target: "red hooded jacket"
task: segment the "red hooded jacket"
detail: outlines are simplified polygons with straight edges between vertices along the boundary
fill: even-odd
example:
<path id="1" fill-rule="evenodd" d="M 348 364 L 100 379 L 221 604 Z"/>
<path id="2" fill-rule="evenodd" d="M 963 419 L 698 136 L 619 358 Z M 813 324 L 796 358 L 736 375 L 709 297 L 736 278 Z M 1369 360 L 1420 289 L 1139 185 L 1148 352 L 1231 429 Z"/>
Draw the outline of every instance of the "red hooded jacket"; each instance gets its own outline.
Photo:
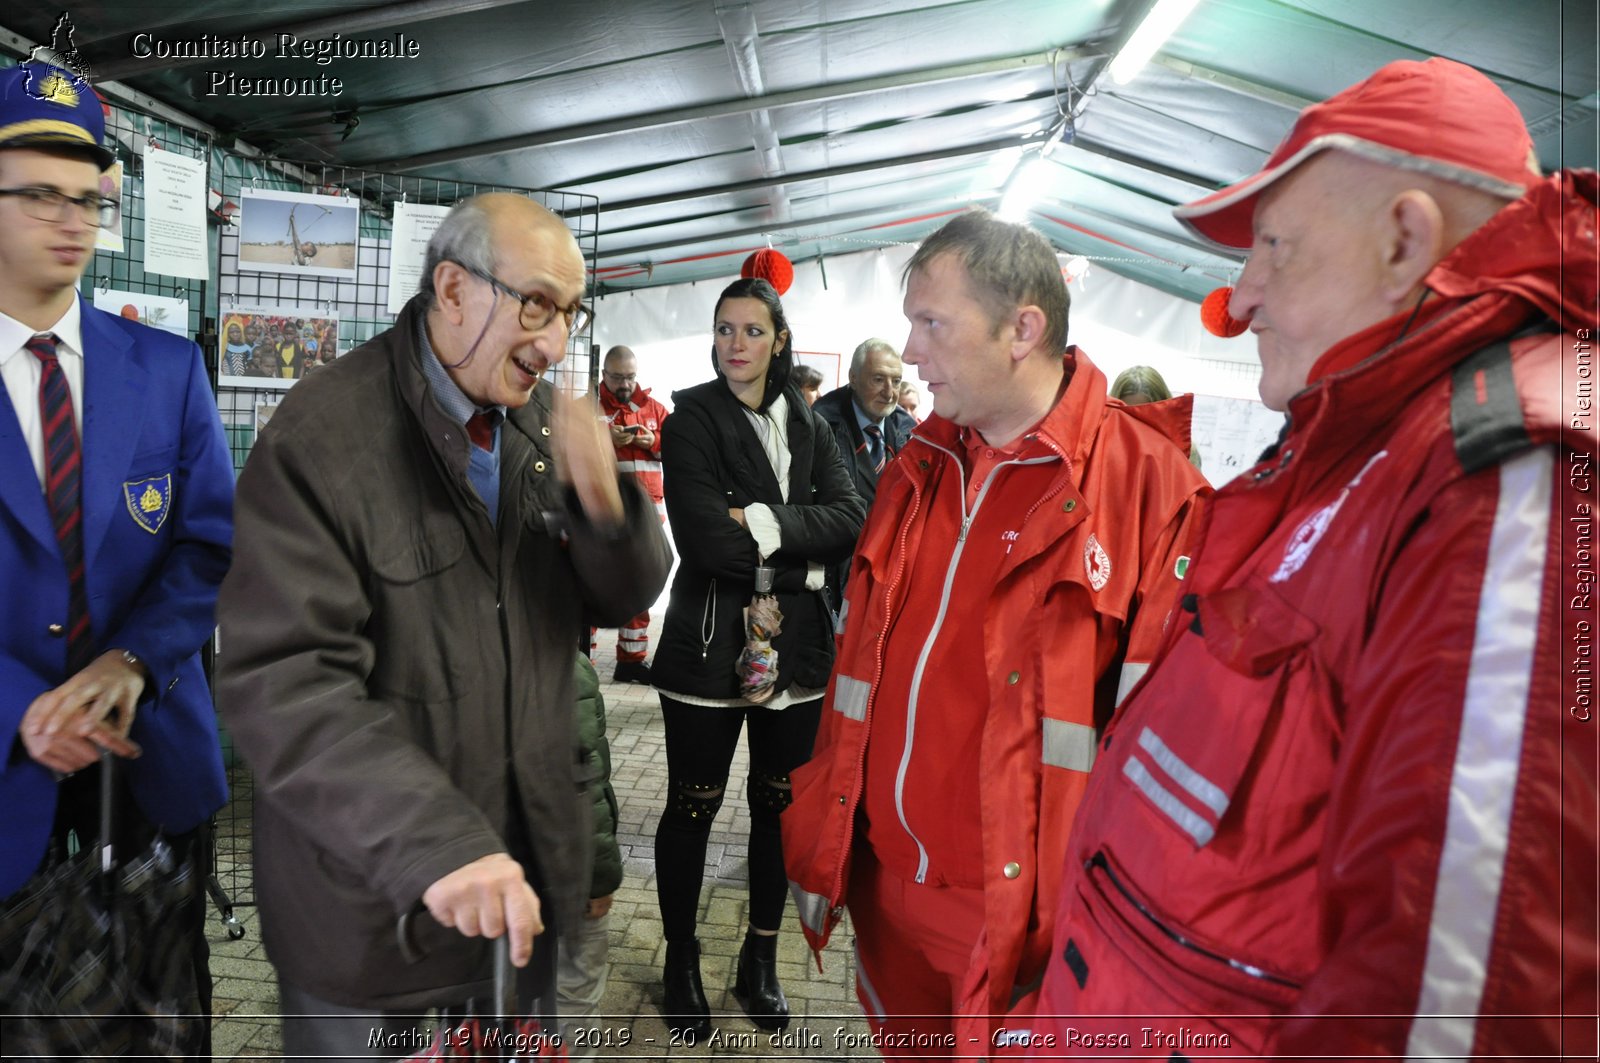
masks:
<path id="1" fill-rule="evenodd" d="M 960 1006 L 957 1040 L 985 1043 L 1016 997 L 1037 989 L 1049 943 L 1063 845 L 1094 756 L 1096 728 L 1108 719 L 1119 691 L 1150 660 L 1177 595 L 1195 518 L 1210 488 L 1187 460 L 1189 398 L 1131 408 L 1106 397 L 1106 377 L 1075 347 L 1064 359 L 1070 382 L 1037 429 L 1019 442 L 1018 460 L 1058 462 L 1051 484 L 1026 513 L 1016 514 L 1015 538 L 985 600 L 951 603 L 951 609 L 981 611 L 984 637 L 968 659 L 982 674 L 989 696 L 979 752 L 984 928 Z M 818 955 L 843 912 L 866 754 L 891 620 L 907 597 L 907 559 L 929 543 L 946 550 L 962 531 L 933 518 L 929 484 L 964 484 L 959 468 L 942 475 L 962 451 L 959 426 L 935 414 L 922 424 L 884 472 L 852 563 L 837 658 L 812 761 L 793 773 L 794 801 L 782 818 L 784 858 L 805 931 Z M 936 693 L 927 696 L 917 743 L 940 742 Z"/>
<path id="2" fill-rule="evenodd" d="M 1557 174 L 1497 214 L 1429 273 L 1433 299 L 1401 343 L 1398 317 L 1346 339 L 1323 356 L 1290 408 L 1292 428 L 1275 455 L 1218 492 L 1178 616 L 1153 667 L 1112 721 L 1069 845 L 1048 973 L 1031 1033 L 1041 1054 L 1161 1060 L 1202 1056 L 1508 1058 L 1596 1052 L 1596 720 L 1592 717 L 1594 642 L 1596 175 Z"/>

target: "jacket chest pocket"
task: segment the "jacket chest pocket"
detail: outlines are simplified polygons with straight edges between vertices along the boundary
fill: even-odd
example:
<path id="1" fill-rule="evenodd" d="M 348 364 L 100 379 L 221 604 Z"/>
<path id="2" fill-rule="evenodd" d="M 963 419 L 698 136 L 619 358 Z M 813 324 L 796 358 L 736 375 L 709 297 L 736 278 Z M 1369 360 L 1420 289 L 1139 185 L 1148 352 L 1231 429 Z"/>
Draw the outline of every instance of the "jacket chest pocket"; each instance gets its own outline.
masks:
<path id="1" fill-rule="evenodd" d="M 384 583 L 392 585 L 410 585 L 439 574 L 455 565 L 465 550 L 465 533 L 458 521 L 452 519 L 424 520 L 416 524 L 392 527 L 392 534 L 382 538 L 371 551 L 370 562 L 374 574 Z"/>
<path id="2" fill-rule="evenodd" d="M 483 632 L 482 609 L 481 577 L 461 579 L 466 535 L 458 523 L 425 520 L 418 524 L 396 528 L 375 547 L 371 555 L 370 608 L 366 634 L 378 652 L 369 681 L 376 691 L 424 703 L 446 700 L 461 694 L 473 663 L 461 659 L 462 652 L 475 652 L 476 633 Z M 493 610 L 492 591 L 489 587 L 487 608 Z"/>
<path id="3" fill-rule="evenodd" d="M 128 465 L 128 479 L 139 479 L 177 472 L 179 449 L 176 442 L 159 441 L 138 447 Z"/>
<path id="4" fill-rule="evenodd" d="M 1277 824 L 1257 824 L 1257 829 L 1302 831 L 1315 819 L 1315 786 L 1280 786 L 1285 767 L 1314 776 L 1296 747 L 1309 740 L 1328 746 L 1335 740 L 1321 670 L 1312 651 L 1320 629 L 1261 580 L 1185 601 L 1172 622 L 1188 623 L 1202 641 L 1168 657 L 1113 736 L 1125 749 L 1120 769 L 1124 780 L 1196 849 L 1209 845 L 1228 818 L 1269 815 Z M 1269 794 L 1268 800 L 1251 803 L 1253 793 Z M 1142 703 L 1160 706 L 1157 711 L 1139 711 Z"/>

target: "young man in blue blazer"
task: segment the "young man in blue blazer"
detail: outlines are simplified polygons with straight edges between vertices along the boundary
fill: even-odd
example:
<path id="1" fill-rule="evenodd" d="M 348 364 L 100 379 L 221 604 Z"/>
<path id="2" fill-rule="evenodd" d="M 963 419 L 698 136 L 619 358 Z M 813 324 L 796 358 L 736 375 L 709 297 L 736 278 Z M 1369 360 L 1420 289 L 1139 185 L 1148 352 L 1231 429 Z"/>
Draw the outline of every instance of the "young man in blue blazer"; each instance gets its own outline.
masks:
<path id="1" fill-rule="evenodd" d="M 0 731 L 10 736 L 0 772 L 0 900 L 17 894 L 64 853 L 70 832 L 87 844 L 98 834 L 101 749 L 116 754 L 116 814 L 119 851 L 132 855 L 163 832 L 182 858 L 200 858 L 194 833 L 224 803 L 226 791 L 213 710 L 199 652 L 213 629 L 215 595 L 231 559 L 233 477 L 228 449 L 199 348 L 193 342 L 94 309 L 79 298 L 77 284 L 92 259 L 97 228 L 116 223 L 115 204 L 103 199 L 99 179 L 114 157 L 102 147 L 102 107 L 87 82 L 66 70 L 31 62 L 0 72 L 0 441 L 0 701 Z M 202 1005 L 210 1000 L 203 927 L 204 893 L 197 882 L 194 898 L 171 916 L 192 929 L 195 987 Z"/>

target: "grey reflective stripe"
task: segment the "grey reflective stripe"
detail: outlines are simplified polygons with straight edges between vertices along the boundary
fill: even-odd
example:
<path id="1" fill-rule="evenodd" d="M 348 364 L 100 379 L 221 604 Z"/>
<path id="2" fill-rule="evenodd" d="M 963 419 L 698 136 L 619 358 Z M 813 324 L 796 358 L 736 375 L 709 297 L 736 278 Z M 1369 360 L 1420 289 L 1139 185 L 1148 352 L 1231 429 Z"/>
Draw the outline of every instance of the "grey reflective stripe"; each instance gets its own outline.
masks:
<path id="1" fill-rule="evenodd" d="M 842 637 L 845 632 L 846 621 L 849 609 L 849 600 L 847 597 L 842 603 L 836 615 L 836 621 L 835 634 Z"/>
<path id="2" fill-rule="evenodd" d="M 1094 763 L 1097 745 L 1097 734 L 1092 726 L 1046 718 L 1042 720 L 1042 761 L 1045 765 L 1082 772 L 1090 771 Z"/>
<path id="3" fill-rule="evenodd" d="M 1209 823 L 1189 808 L 1175 795 L 1155 780 L 1141 762 L 1130 757 L 1123 763 L 1123 773 L 1151 799 L 1154 804 L 1195 840 L 1197 846 L 1206 846 L 1214 834 L 1214 829 Z"/>
<path id="4" fill-rule="evenodd" d="M 1533 701 L 1540 623 L 1541 586 L 1558 564 L 1548 559 L 1556 452 L 1548 446 L 1524 452 L 1499 466 L 1499 494 L 1480 591 L 1450 785 L 1445 833 L 1438 862 L 1421 985 L 1406 1052 L 1409 1059 L 1469 1058 L 1473 1053 L 1477 1016 L 1485 1010 L 1483 997 L 1496 954 L 1495 920 L 1488 915 L 1500 909 L 1529 713 L 1547 708 Z"/>
<path id="5" fill-rule="evenodd" d="M 795 901 L 797 911 L 804 926 L 820 937 L 827 933 L 827 919 L 830 908 L 827 898 L 805 890 L 791 879 L 788 884 Z"/>
<path id="6" fill-rule="evenodd" d="M 872 985 L 862 960 L 859 948 L 859 942 L 854 942 L 853 947 L 859 993 L 862 1004 L 867 1013 L 869 1020 L 880 1026 L 886 1022 L 886 1014 L 880 998 Z"/>
<path id="7" fill-rule="evenodd" d="M 1120 706 L 1128 694 L 1149 669 L 1149 662 L 1141 663 L 1125 662 L 1122 666 L 1114 705 Z"/>
<path id="8" fill-rule="evenodd" d="M 847 717 L 858 722 L 864 720 L 866 705 L 871 688 L 868 682 L 843 675 L 837 678 L 833 696 L 832 707 Z"/>
<path id="9" fill-rule="evenodd" d="M 1190 767 L 1171 751 L 1153 731 L 1144 727 L 1137 742 L 1170 777 L 1220 818 L 1225 813 L 1229 803 L 1229 797 L 1220 788 Z"/>
<path id="10" fill-rule="evenodd" d="M 639 460 L 626 460 L 617 462 L 617 467 L 620 472 L 634 473 L 641 472 L 650 472 L 659 473 L 663 470 L 661 461 Z"/>

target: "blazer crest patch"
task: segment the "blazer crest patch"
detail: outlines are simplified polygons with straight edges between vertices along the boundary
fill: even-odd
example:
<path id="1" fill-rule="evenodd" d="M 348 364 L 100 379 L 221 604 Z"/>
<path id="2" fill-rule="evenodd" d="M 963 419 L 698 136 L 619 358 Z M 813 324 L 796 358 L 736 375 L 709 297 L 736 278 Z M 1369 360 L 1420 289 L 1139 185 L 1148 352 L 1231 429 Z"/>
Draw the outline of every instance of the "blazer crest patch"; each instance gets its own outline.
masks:
<path id="1" fill-rule="evenodd" d="M 129 513 L 137 525 L 152 534 L 157 534 L 170 512 L 172 500 L 172 478 L 170 473 L 138 481 L 124 482 L 122 486 Z"/>

